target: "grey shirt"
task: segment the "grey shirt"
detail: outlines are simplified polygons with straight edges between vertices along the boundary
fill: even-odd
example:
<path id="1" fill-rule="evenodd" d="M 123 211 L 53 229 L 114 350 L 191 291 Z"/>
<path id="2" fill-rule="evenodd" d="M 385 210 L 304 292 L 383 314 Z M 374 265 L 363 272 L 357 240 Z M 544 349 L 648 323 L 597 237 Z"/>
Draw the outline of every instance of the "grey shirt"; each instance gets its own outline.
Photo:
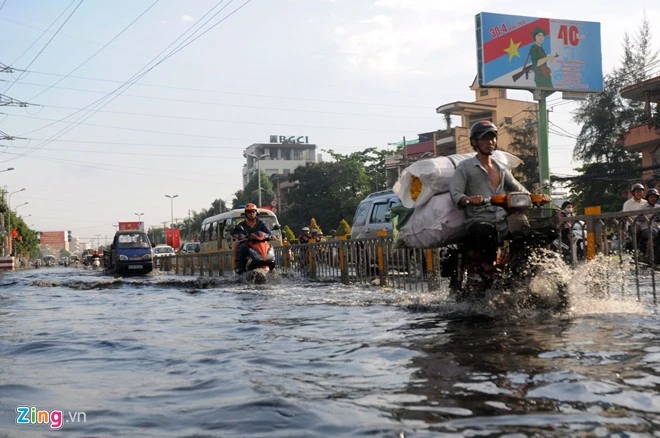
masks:
<path id="1" fill-rule="evenodd" d="M 457 205 L 464 196 L 471 196 L 480 195 L 487 199 L 496 194 L 503 194 L 514 191 L 529 192 L 526 188 L 520 184 L 503 164 L 495 160 L 492 162 L 499 168 L 500 176 L 500 184 L 494 191 L 491 185 L 490 179 L 486 170 L 475 156 L 459 163 L 450 181 L 450 194 L 453 202 Z M 466 208 L 466 224 L 468 228 L 476 222 L 489 222 L 498 225 L 498 230 L 506 232 L 506 221 L 507 213 L 503 208 L 490 205 L 479 206 L 469 205 Z"/>

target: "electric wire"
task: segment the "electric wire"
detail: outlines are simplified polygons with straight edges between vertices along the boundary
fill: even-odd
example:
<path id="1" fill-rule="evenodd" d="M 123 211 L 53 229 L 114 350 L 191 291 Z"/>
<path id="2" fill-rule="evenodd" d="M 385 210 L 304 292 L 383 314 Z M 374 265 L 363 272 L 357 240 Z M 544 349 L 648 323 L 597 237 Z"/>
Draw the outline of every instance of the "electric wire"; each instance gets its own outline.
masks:
<path id="1" fill-rule="evenodd" d="M 144 11 L 133 20 L 118 33 L 84 61 L 68 73 L 62 76 L 54 83 L 30 98 L 29 101 L 33 100 L 50 90 L 52 88 L 71 76 L 74 73 L 89 62 L 89 61 L 95 57 L 102 51 L 116 40 L 120 36 L 130 28 L 135 23 L 157 4 L 161 0 L 156 0 L 148 6 Z"/>
<path id="2" fill-rule="evenodd" d="M 428 109 L 428 107 L 424 107 L 417 105 L 408 105 L 392 104 L 385 102 L 368 102 L 350 101 L 326 99 L 269 95 L 218 90 L 162 85 L 139 83 L 134 86 L 143 87 L 150 87 L 162 89 L 167 89 L 208 93 L 232 95 L 246 97 L 264 98 L 286 100 L 300 101 L 319 102 L 337 104 L 344 104 L 385 107 L 402 108 Z M 121 81 L 83 76 L 74 76 L 73 74 L 70 78 L 122 84 L 126 81 Z M 57 74 L 30 70 L 29 73 L 46 75 L 61 76 Z M 45 86 L 44 84 L 21 82 L 26 85 Z M 83 91 L 88 91 L 84 89 L 67 88 L 61 87 L 59 88 Z"/>
<path id="3" fill-rule="evenodd" d="M 27 66 L 26 70 L 30 68 L 32 65 L 40 56 L 50 44 L 64 26 L 78 9 L 85 0 L 80 0 L 79 2 L 73 10 L 68 16 L 65 20 L 46 43 Z M 4 90 L 5 93 L 11 89 L 18 79 L 22 77 L 24 73 L 22 71 L 17 78 Z"/>
<path id="4" fill-rule="evenodd" d="M 96 111 L 104 107 L 119 96 L 124 91 L 162 62 L 162 60 L 149 67 L 152 63 L 179 40 L 183 37 L 190 31 L 191 27 L 182 34 L 172 43 L 142 68 L 141 71 L 133 75 L 133 77 L 111 92 L 86 107 L 87 112 L 74 121 L 69 121 L 69 126 L 61 130 L 50 138 L 51 140 L 58 138 L 74 129 L 80 124 L 82 119 L 87 119 L 96 113 Z M 47 142 L 35 147 L 30 151 L 25 152 L 23 156 L 30 154 L 33 151 L 45 146 L 49 143 Z M 230 16 L 253 0 L 248 0 L 242 5 L 227 16 Z M 204 16 L 208 14 L 225 0 L 221 0 L 207 12 Z M 60 120 L 62 121 L 82 111 L 78 111 Z M 220 12 L 225 9 L 227 5 L 219 11 Z M 53 123 L 46 126 L 51 126 L 55 123 Z M 230 0 L 229 5 L 234 0 Z M 220 21 L 225 21 L 226 17 Z M 218 14 L 216 13 L 212 18 Z"/>
<path id="5" fill-rule="evenodd" d="M 54 26 L 70 7 L 74 4 L 76 0 L 72 0 L 69 4 L 51 23 L 47 28 L 43 29 L 41 34 L 24 50 L 21 53 L 14 61 L 9 64 L 11 65 L 15 65 L 40 39 Z M 7 19 L 3 17 L 3 20 L 7 20 Z"/>

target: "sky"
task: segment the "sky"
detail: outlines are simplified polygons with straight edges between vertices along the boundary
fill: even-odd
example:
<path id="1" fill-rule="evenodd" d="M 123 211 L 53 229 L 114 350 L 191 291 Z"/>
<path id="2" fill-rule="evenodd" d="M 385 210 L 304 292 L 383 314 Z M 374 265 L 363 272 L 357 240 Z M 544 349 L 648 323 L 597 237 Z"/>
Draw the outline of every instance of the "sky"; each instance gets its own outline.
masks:
<path id="1" fill-rule="evenodd" d="M 270 135 L 307 136 L 326 160 L 324 149 L 346 154 L 370 147 L 387 148 L 387 144 L 445 127 L 444 119 L 434 109 L 450 102 L 475 100 L 470 87 L 477 70 L 474 16 L 481 12 L 599 22 L 601 27 L 603 70 L 607 73 L 620 62 L 624 34 L 635 35 L 645 15 L 654 30 L 660 22 L 660 3 L 656 0 L 602 1 L 597 3 L 557 0 L 552 2 L 404 0 L 155 0 L 0 0 L 0 63 L 16 70 L 0 73 L 0 95 L 28 103 L 28 107 L 0 106 L 0 131 L 17 139 L 0 141 L 0 171 L 13 166 L 13 171 L 0 172 L 0 184 L 11 194 L 10 204 L 32 229 L 40 231 L 71 230 L 82 242 L 111 239 L 118 221 L 144 221 L 148 228 L 209 208 L 216 198 L 231 203 L 234 193 L 242 188 L 243 150 L 252 143 L 268 142 Z M 574 174 L 579 163 L 572 161 L 574 138 L 581 128 L 571 118 L 577 104 L 556 94 L 548 99 L 552 131 L 549 141 L 551 174 Z M 532 101 L 530 91 L 509 91 L 509 98 Z M 654 47 L 660 47 L 660 35 L 654 35 Z"/>

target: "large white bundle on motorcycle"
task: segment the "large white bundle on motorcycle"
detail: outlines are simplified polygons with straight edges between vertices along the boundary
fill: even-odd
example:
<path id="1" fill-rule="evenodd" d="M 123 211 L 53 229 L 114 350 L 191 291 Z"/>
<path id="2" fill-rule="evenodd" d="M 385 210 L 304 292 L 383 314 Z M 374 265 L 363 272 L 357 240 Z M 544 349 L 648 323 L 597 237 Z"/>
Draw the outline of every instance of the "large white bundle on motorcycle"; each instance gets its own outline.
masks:
<path id="1" fill-rule="evenodd" d="M 457 208 L 452 201 L 449 193 L 443 193 L 431 197 L 429 201 L 423 205 L 416 207 L 414 211 L 403 227 L 399 231 L 399 239 L 403 240 L 406 246 L 414 248 L 432 248 L 460 242 L 466 236 L 465 219 L 465 212 Z"/>
<path id="2" fill-rule="evenodd" d="M 417 161 L 404 169 L 399 180 L 395 184 L 393 189 L 405 207 L 410 208 L 415 208 L 426 203 L 435 195 L 449 191 L 449 183 L 458 163 L 475 155 L 473 152 L 469 154 L 456 154 Z M 519 158 L 507 152 L 501 151 L 495 151 L 492 158 L 509 169 L 513 169 L 523 162 Z"/>

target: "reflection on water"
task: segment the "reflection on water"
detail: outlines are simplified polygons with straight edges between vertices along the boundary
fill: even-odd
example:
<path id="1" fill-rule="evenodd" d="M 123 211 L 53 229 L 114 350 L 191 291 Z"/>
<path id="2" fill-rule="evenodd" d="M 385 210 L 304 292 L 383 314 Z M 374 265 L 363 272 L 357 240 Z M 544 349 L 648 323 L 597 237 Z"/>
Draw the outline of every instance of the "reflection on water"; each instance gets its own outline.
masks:
<path id="1" fill-rule="evenodd" d="M 635 293 L 621 293 L 617 280 L 628 290 L 627 276 L 610 272 L 611 280 L 590 288 L 584 272 L 603 268 L 587 267 L 571 279 L 572 309 L 568 314 L 551 316 L 481 303 L 470 305 L 453 303 L 444 293 L 415 294 L 372 287 L 349 287 L 333 284 L 311 284 L 295 279 L 282 279 L 278 284 L 252 287 L 221 278 L 193 278 L 159 274 L 122 280 L 103 276 L 97 271 L 57 268 L 7 274 L 0 277 L 0 436 L 229 436 L 283 437 L 336 436 L 497 436 L 517 433 L 521 436 L 592 436 L 652 434 L 660 420 L 660 351 L 657 318 L 648 293 L 638 302 Z M 63 412 L 62 430 L 50 430 L 47 424 L 16 424 L 18 406 Z"/>

